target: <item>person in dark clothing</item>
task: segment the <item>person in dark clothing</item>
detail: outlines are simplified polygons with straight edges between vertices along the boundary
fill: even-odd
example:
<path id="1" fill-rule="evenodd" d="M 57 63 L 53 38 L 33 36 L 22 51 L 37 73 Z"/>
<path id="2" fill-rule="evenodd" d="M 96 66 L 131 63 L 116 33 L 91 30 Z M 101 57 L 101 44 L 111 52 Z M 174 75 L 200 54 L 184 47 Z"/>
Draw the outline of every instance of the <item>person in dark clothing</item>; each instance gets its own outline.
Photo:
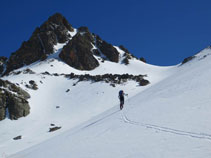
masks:
<path id="1" fill-rule="evenodd" d="M 120 106 L 120 110 L 124 109 L 123 108 L 124 102 L 124 95 L 128 95 L 126 94 L 125 94 L 123 90 L 120 90 L 119 92 Z"/>

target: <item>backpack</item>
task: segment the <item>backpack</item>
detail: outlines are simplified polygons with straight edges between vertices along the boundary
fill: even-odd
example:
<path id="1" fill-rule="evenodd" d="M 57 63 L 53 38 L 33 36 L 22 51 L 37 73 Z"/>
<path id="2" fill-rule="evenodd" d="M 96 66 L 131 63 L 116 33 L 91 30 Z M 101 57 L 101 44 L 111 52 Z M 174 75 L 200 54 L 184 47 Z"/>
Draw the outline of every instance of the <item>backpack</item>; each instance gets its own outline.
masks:
<path id="1" fill-rule="evenodd" d="M 120 90 L 119 92 L 119 96 L 123 96 L 123 90 Z"/>

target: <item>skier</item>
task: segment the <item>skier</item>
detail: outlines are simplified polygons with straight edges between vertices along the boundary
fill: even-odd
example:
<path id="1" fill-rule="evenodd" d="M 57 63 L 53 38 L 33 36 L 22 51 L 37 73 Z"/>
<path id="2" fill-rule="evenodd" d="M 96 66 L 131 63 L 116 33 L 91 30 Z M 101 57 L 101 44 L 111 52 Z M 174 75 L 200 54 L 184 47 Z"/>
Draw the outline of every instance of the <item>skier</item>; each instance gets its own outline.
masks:
<path id="1" fill-rule="evenodd" d="M 123 108 L 124 102 L 124 95 L 128 95 L 129 94 L 125 94 L 123 90 L 120 90 L 119 92 L 120 106 L 120 110 L 124 109 Z"/>

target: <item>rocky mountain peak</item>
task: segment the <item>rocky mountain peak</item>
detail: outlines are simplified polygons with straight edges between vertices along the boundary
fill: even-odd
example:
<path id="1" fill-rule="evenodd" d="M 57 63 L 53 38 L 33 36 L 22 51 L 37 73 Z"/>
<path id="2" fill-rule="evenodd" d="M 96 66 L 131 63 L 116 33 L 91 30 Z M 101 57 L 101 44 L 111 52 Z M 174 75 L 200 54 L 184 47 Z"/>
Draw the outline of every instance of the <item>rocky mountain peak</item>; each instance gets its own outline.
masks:
<path id="1" fill-rule="evenodd" d="M 64 47 L 59 56 L 63 61 L 72 67 L 73 67 L 80 70 L 92 70 L 100 65 L 99 64 L 99 63 L 93 55 L 98 56 L 102 58 L 102 54 L 107 58 L 102 60 L 109 60 L 113 62 L 118 62 L 119 60 L 119 53 L 114 46 L 110 44 L 103 40 L 97 35 L 91 33 L 87 27 L 84 26 L 79 28 L 77 33 L 68 44 Z"/>
<path id="2" fill-rule="evenodd" d="M 54 46 L 58 43 L 63 43 L 67 42 L 70 38 L 71 36 L 69 32 L 70 32 L 74 31 L 73 27 L 69 24 L 67 20 L 59 13 L 57 13 L 50 17 L 49 17 L 47 21 L 43 23 L 40 27 L 37 27 L 28 41 L 24 41 L 19 49 L 11 55 L 8 61 L 6 73 L 4 74 L 7 74 L 13 70 L 17 69 L 25 65 L 28 65 L 39 60 L 43 60 L 46 59 L 47 55 L 48 55 L 54 52 Z"/>
<path id="3" fill-rule="evenodd" d="M 112 62 L 119 62 L 119 53 L 115 47 L 109 43 L 103 40 L 97 35 L 94 34 L 89 31 L 88 27 L 83 26 L 78 28 L 76 34 L 74 33 L 74 37 L 70 37 L 73 36 L 73 33 L 70 33 L 76 31 L 68 22 L 64 16 L 59 13 L 56 13 L 48 18 L 48 20 L 44 22 L 41 26 L 36 28 L 31 36 L 28 41 L 24 41 L 21 46 L 18 50 L 11 54 L 10 58 L 7 60 L 6 69 L 3 75 L 7 75 L 12 71 L 19 68 L 23 67 L 25 65 L 29 65 L 35 62 L 40 60 L 42 61 L 46 59 L 49 55 L 55 52 L 54 47 L 56 45 L 59 43 L 65 44 L 59 56 L 65 63 L 77 69 L 82 70 L 92 70 L 99 66 L 99 61 L 93 56 L 99 56 L 99 60 L 101 57 L 103 61 L 108 60 Z M 127 60 L 130 56 L 127 49 L 123 49 L 125 52 L 126 50 Z M 3 67 L 0 67 L 0 73 L 4 72 L 3 71 Z"/>
<path id="4" fill-rule="evenodd" d="M 48 26 L 48 22 L 50 24 L 54 24 L 55 25 L 56 24 L 58 26 L 65 26 L 68 30 L 72 32 L 73 31 L 74 31 L 73 27 L 72 27 L 63 15 L 59 13 L 55 13 L 54 15 L 50 16 L 46 22 L 40 27 L 42 28 L 46 23 Z"/>
<path id="5" fill-rule="evenodd" d="M 85 33 L 90 33 L 89 29 L 87 28 L 89 27 L 83 26 L 82 26 L 78 28 L 78 31 L 82 33 L 84 32 Z"/>

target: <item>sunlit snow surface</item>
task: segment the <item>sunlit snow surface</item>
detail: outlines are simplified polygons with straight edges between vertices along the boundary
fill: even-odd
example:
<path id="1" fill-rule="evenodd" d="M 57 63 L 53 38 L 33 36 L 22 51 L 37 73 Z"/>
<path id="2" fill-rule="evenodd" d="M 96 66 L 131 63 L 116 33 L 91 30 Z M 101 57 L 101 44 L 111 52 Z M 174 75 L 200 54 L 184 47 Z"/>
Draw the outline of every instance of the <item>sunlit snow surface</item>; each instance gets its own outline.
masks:
<path id="1" fill-rule="evenodd" d="M 61 61 L 56 57 L 56 53 L 43 62 L 38 62 L 29 66 L 22 68 L 23 69 L 29 68 L 37 73 L 35 74 L 27 74 L 13 75 L 3 78 L 19 84 L 30 93 L 31 97 L 29 101 L 31 108 L 31 112 L 29 116 L 20 119 L 16 121 L 12 121 L 8 119 L 0 122 L 0 153 L 2 157 L 21 158 L 64 158 L 68 157 L 81 158 L 145 158 L 210 158 L 211 156 L 211 94 L 211 82 L 210 78 L 211 74 L 211 57 L 208 55 L 211 51 L 207 48 L 206 53 L 202 52 L 196 55 L 198 57 L 183 65 L 179 65 L 168 67 L 162 67 L 149 65 L 135 59 L 131 60 L 129 65 L 106 61 L 93 71 L 79 71 L 70 67 Z M 79 82 L 75 87 L 76 80 L 71 80 L 61 76 L 54 76 L 42 75 L 41 73 L 47 71 L 51 73 L 68 74 L 72 72 L 78 74 L 89 74 L 93 75 L 109 73 L 116 74 L 147 74 L 147 79 L 151 82 L 149 86 L 141 87 L 133 81 L 113 87 L 106 83 L 102 82 L 96 83 L 88 82 Z M 119 111 L 118 91 L 122 89 L 130 95 L 126 98 L 124 110 Z M 33 79 L 38 85 L 39 89 L 35 91 L 26 88 L 24 84 Z M 49 133 L 50 124 L 63 127 L 60 130 Z M 12 138 L 22 134 L 22 139 L 14 141 Z M 58 45 L 57 51 L 63 47 Z M 117 48 L 121 56 L 123 52 Z"/>

